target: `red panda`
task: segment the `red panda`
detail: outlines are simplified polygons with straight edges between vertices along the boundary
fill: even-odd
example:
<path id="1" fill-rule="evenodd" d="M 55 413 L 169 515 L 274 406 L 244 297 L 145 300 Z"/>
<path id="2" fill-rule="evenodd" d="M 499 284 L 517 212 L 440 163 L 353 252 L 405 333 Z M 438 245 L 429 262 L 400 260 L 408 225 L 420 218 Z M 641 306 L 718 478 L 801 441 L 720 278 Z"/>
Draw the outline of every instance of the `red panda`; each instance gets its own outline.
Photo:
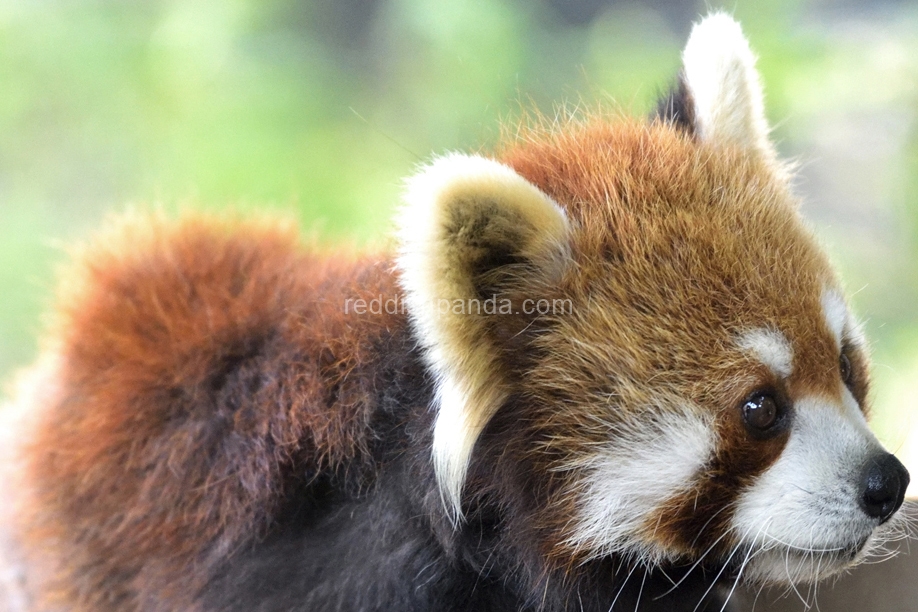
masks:
<path id="1" fill-rule="evenodd" d="M 175 223 L 157 218 L 127 219 L 81 252 L 64 280 L 43 357 L 11 408 L 27 416 L 19 446 L 18 540 L 28 562 L 35 609 L 95 611 L 288 611 L 725 610 L 737 583 L 783 584 L 819 580 L 861 560 L 892 531 L 910 476 L 880 444 L 866 426 L 868 370 L 863 333 L 848 309 L 837 277 L 798 213 L 788 175 L 768 137 L 754 58 L 736 22 L 716 13 L 696 25 L 685 49 L 680 81 L 649 122 L 596 115 L 524 130 L 490 157 L 450 153 L 409 178 L 394 253 L 325 253 L 301 245 L 294 230 L 279 223 L 186 216 Z"/>

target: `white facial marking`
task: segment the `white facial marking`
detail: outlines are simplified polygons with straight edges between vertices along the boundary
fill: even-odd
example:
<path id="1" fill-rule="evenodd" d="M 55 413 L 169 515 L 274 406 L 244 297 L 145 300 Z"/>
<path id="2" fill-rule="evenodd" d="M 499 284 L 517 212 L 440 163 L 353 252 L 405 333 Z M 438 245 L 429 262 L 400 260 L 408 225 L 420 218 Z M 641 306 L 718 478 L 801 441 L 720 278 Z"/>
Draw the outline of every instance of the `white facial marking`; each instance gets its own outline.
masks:
<path id="1" fill-rule="evenodd" d="M 773 373 L 782 378 L 789 377 L 793 369 L 793 350 L 787 338 L 779 331 L 767 328 L 759 328 L 747 332 L 741 335 L 738 341 L 739 347 L 754 354 L 757 359 L 770 368 Z"/>
<path id="2" fill-rule="evenodd" d="M 869 457 L 884 451 L 868 428 L 863 415 L 851 394 L 845 391 L 842 407 L 817 397 L 796 401 L 790 436 L 780 457 L 753 485 L 739 496 L 732 524 L 733 531 L 744 547 L 753 551 L 745 576 L 754 580 L 783 583 L 812 580 L 835 571 L 851 562 L 853 553 L 870 537 L 878 523 L 859 508 L 859 480 L 863 465 Z"/>
<path id="3" fill-rule="evenodd" d="M 827 326 L 835 338 L 839 349 L 845 343 L 864 348 L 866 344 L 865 336 L 862 325 L 853 317 L 846 304 L 841 293 L 834 289 L 828 288 L 823 291 L 822 302 L 823 310 Z"/>
<path id="4" fill-rule="evenodd" d="M 839 292 L 833 289 L 827 289 L 823 292 L 822 299 L 822 303 L 823 311 L 827 326 L 836 341 L 836 346 L 840 349 L 842 345 L 849 319 L 848 310 L 844 300 Z"/>
<path id="5" fill-rule="evenodd" d="M 567 543 L 578 549 L 587 550 L 592 558 L 619 552 L 637 553 L 646 560 L 660 560 L 662 552 L 653 550 L 635 550 L 645 521 L 660 504 L 680 493 L 691 489 L 694 477 L 715 453 L 715 438 L 713 424 L 699 412 L 683 411 L 660 414 L 645 421 L 612 426 L 614 437 L 593 455 L 566 468 L 583 470 L 585 476 L 579 484 L 578 514 L 574 532 Z"/>

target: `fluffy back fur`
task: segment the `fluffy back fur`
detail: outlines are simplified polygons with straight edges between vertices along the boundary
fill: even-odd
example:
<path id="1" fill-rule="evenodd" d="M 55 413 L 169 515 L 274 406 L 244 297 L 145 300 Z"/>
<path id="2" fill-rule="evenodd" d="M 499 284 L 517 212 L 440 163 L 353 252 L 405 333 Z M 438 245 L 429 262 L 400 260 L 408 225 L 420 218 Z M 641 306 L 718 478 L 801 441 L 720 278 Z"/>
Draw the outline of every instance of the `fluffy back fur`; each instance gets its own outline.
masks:
<path id="1" fill-rule="evenodd" d="M 650 122 L 597 117 L 524 131 L 490 158 L 452 154 L 425 166 L 409 179 L 396 254 L 324 254 L 300 245 L 294 231 L 270 222 L 128 219 L 85 248 L 66 277 L 44 358 L 32 384 L 45 392 L 21 395 L 19 408 L 36 413 L 22 449 L 28 495 L 22 513 L 24 546 L 51 571 L 38 583 L 43 606 L 87 610 L 722 610 L 740 579 L 765 583 L 816 580 L 861 560 L 889 532 L 907 484 L 907 471 L 877 443 L 865 424 L 868 375 L 863 336 L 850 314 L 829 264 L 804 224 L 767 134 L 755 61 L 735 21 L 716 13 L 697 26 L 687 46 L 680 82 Z"/>

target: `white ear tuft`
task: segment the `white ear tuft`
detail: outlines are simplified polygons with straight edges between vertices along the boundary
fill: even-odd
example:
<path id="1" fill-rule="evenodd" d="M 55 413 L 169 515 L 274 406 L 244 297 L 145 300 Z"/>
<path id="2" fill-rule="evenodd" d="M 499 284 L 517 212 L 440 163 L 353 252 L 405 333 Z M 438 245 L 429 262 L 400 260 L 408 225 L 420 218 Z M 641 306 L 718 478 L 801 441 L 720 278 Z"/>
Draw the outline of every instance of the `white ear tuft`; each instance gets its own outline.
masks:
<path id="1" fill-rule="evenodd" d="M 461 518 L 461 494 L 473 448 L 484 427 L 507 397 L 508 389 L 499 358 L 500 351 L 490 337 L 485 315 L 478 310 L 483 299 L 480 278 L 507 277 L 512 283 L 519 267 L 502 263 L 527 261 L 529 273 L 551 278 L 566 260 L 569 226 L 565 214 L 550 198 L 506 165 L 483 157 L 454 154 L 439 158 L 407 181 L 406 204 L 399 221 L 400 251 L 398 265 L 409 316 L 435 380 L 435 419 L 433 445 L 433 460 L 440 491 L 454 519 Z"/>
<path id="2" fill-rule="evenodd" d="M 763 96 L 759 76 L 755 68 L 755 58 L 737 22 L 727 14 L 718 12 L 708 16 L 694 27 L 683 54 L 683 76 L 694 103 L 695 130 L 702 141 L 730 143 L 744 147 L 759 154 L 764 160 L 776 164 L 776 153 L 768 137 L 769 130 L 763 108 Z"/>

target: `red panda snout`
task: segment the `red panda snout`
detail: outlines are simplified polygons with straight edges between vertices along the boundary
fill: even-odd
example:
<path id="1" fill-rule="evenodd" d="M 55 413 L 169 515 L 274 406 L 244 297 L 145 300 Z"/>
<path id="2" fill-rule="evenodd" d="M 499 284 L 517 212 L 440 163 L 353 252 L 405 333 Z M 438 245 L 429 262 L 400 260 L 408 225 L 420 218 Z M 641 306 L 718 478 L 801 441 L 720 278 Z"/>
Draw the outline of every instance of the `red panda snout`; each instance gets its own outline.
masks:
<path id="1" fill-rule="evenodd" d="M 859 501 L 862 509 L 867 515 L 880 521 L 881 525 L 889 520 L 902 505 L 910 477 L 909 473 L 898 459 L 890 453 L 881 453 L 869 459 L 864 467 L 861 478 L 861 485 Z"/>
<path id="2" fill-rule="evenodd" d="M 897 460 L 892 460 L 866 428 L 860 411 L 853 402 L 846 401 L 843 410 L 824 399 L 808 398 L 796 402 L 791 434 L 782 456 L 745 491 L 738 498 L 731 528 L 738 537 L 737 548 L 749 557 L 746 577 L 755 581 L 785 583 L 817 580 L 834 573 L 863 557 L 893 529 L 887 521 L 901 503 L 908 480 L 908 474 Z"/>
<path id="3" fill-rule="evenodd" d="M 822 292 L 823 337 L 828 339 L 819 357 L 808 357 L 802 346 L 795 358 L 792 343 L 781 334 L 781 343 L 751 342 L 746 345 L 781 373 L 792 390 L 788 440 L 781 456 L 738 497 L 732 528 L 739 538 L 738 550 L 746 550 L 745 570 L 748 578 L 764 582 L 815 581 L 865 557 L 873 547 L 897 528 L 886 523 L 902 503 L 910 476 L 898 460 L 885 451 L 867 427 L 865 416 L 866 376 L 862 334 L 837 291 L 827 289 Z"/>

